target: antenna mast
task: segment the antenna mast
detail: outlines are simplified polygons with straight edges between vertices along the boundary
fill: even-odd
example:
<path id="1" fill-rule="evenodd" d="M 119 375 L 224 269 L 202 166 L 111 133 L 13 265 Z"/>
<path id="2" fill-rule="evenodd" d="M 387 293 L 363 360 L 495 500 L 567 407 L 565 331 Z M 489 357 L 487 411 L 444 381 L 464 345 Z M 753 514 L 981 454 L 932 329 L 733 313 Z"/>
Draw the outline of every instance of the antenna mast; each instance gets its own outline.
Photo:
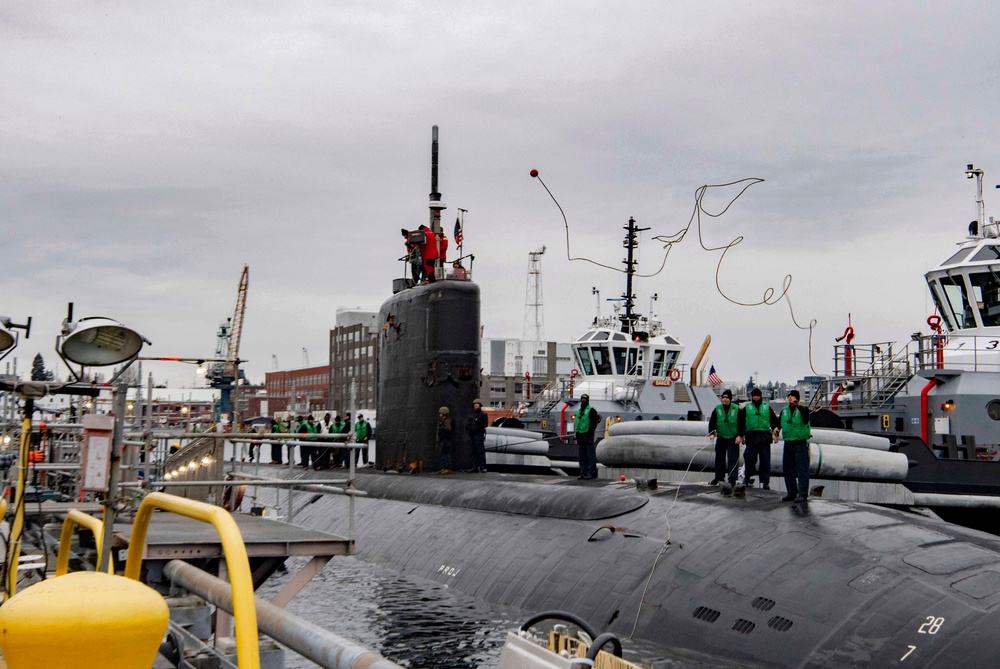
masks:
<path id="1" fill-rule="evenodd" d="M 622 324 L 621 331 L 627 334 L 631 334 L 639 315 L 633 312 L 635 296 L 633 292 L 633 280 L 638 262 L 635 258 L 635 251 L 638 247 L 638 233 L 650 229 L 637 227 L 635 219 L 631 216 L 627 225 L 622 227 L 627 231 L 623 245 L 627 250 L 626 258 L 623 262 L 626 267 L 626 291 L 622 296 L 624 303 L 624 314 L 618 317 Z"/>
<path id="2" fill-rule="evenodd" d="M 429 198 L 430 221 L 429 226 L 436 235 L 442 233 L 441 220 L 441 211 L 447 208 L 441 200 L 441 195 L 438 191 L 438 167 L 439 157 L 438 126 L 432 126 L 431 175 L 431 191 Z"/>
<path id="3" fill-rule="evenodd" d="M 540 250 L 529 252 L 529 264 L 526 288 L 524 328 L 522 339 L 543 342 L 544 336 L 542 290 L 541 257 L 545 252 L 546 248 L 544 245 Z"/>

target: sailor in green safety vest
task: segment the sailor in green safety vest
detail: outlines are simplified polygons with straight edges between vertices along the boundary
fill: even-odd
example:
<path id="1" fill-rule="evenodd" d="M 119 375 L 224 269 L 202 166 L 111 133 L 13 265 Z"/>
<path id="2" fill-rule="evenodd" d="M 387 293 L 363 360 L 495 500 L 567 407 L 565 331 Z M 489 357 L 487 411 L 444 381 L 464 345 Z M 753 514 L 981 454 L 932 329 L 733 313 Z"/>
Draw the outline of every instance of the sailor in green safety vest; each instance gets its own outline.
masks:
<path id="1" fill-rule="evenodd" d="M 811 436 L 810 413 L 807 408 L 799 406 L 800 395 L 798 391 L 793 389 L 788 392 L 788 405 L 782 410 L 780 418 L 780 428 L 783 441 L 783 471 L 787 494 L 781 500 L 799 503 L 808 502 L 809 470 L 809 453 L 808 440 Z"/>
<path id="2" fill-rule="evenodd" d="M 369 423 L 365 420 L 363 415 L 359 413 L 355 425 L 355 442 L 363 445 L 358 456 L 360 460 L 355 466 L 369 466 L 368 450 L 368 446 L 371 430 Z"/>
<path id="3" fill-rule="evenodd" d="M 759 473 L 762 489 L 769 489 L 771 465 L 771 443 L 776 442 L 780 423 L 769 403 L 762 401 L 762 391 L 755 387 L 751 392 L 751 401 L 740 407 L 738 420 L 739 434 L 743 439 L 745 446 L 744 455 L 746 487 L 754 487 L 754 477 Z"/>
<path id="4" fill-rule="evenodd" d="M 597 479 L 596 447 L 594 435 L 600 421 L 600 415 L 589 403 L 589 394 L 582 394 L 580 400 L 580 406 L 574 417 L 574 431 L 578 449 L 578 457 L 580 472 L 578 479 L 585 480 Z"/>
<path id="5" fill-rule="evenodd" d="M 310 446 L 300 445 L 300 465 L 307 470 L 311 465 L 316 463 L 318 456 L 318 448 L 314 446 Z M 299 428 L 299 433 L 312 435 L 320 433 L 319 426 L 312 415 L 309 415 L 306 421 L 300 423 Z M 305 441 L 316 441 L 315 437 L 302 437 L 301 439 Z"/>
<path id="6" fill-rule="evenodd" d="M 715 453 L 715 477 L 712 482 L 712 486 L 728 479 L 730 485 L 735 485 L 738 475 L 739 446 L 741 442 L 738 427 L 738 420 L 739 408 L 732 404 L 732 392 L 726 388 L 721 395 L 721 402 L 712 413 L 709 423 L 709 436 L 716 436 Z"/>
<path id="7" fill-rule="evenodd" d="M 279 465 L 283 464 L 283 455 L 284 443 L 280 441 L 271 442 L 270 452 L 271 450 L 271 464 Z M 271 433 L 287 433 L 289 430 L 281 418 L 273 418 L 271 424 Z"/>

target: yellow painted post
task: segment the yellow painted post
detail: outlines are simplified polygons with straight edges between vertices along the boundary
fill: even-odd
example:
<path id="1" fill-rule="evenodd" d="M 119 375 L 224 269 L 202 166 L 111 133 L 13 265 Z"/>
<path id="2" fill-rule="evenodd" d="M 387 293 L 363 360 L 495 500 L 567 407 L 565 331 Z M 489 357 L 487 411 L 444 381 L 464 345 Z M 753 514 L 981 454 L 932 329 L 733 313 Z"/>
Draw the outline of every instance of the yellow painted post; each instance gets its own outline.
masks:
<path id="1" fill-rule="evenodd" d="M 101 562 L 103 535 L 103 523 L 97 519 L 76 509 L 69 511 L 63 522 L 60 539 L 55 576 L 61 576 L 68 573 L 70 548 L 74 527 L 81 526 L 91 531 L 95 539 L 97 558 L 96 571 L 101 571 Z M 114 574 L 113 560 L 108 560 L 107 570 L 108 574 Z"/>
<path id="2" fill-rule="evenodd" d="M 18 466 L 15 486 L 14 515 L 11 525 L 6 563 L 7 567 L 6 596 L 11 597 L 16 594 L 21 543 L 21 538 L 24 526 L 24 500 L 28 466 L 28 456 L 30 444 L 31 422 L 30 416 L 33 411 L 33 404 L 30 400 L 26 402 L 26 417 L 23 422 L 20 438 Z"/>
<path id="3" fill-rule="evenodd" d="M 213 525 L 218 533 L 221 541 L 232 590 L 238 663 L 241 669 L 260 669 L 258 633 L 252 576 L 244 542 L 238 527 L 230 514 L 220 507 L 159 492 L 152 492 L 144 498 L 136 514 L 124 574 L 127 579 L 139 580 L 148 527 L 154 509 L 158 508 Z"/>

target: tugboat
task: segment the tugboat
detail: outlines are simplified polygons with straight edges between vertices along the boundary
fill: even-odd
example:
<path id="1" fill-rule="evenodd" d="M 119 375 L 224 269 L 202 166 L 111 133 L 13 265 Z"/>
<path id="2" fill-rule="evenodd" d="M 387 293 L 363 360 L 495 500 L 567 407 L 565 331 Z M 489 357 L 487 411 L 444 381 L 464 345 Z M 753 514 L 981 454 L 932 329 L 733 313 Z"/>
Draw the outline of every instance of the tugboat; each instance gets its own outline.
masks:
<path id="1" fill-rule="evenodd" d="M 610 317 L 596 317 L 588 330 L 572 343 L 574 367 L 569 383 L 547 388 L 534 399 L 521 405 L 517 418 L 498 421 L 503 428 L 520 427 L 533 434 L 541 433 L 549 445 L 549 458 L 557 462 L 574 460 L 577 447 L 572 443 L 573 421 L 581 394 L 589 395 L 590 403 L 604 419 L 605 425 L 595 436 L 599 441 L 613 424 L 635 420 L 670 420 L 701 421 L 719 401 L 713 389 L 697 385 L 697 369 L 710 342 L 707 337 L 697 357 L 687 370 L 687 379 L 680 358 L 685 348 L 677 338 L 668 333 L 660 320 L 636 313 L 633 289 L 637 262 L 635 255 L 640 230 L 634 218 L 630 218 L 624 229 L 626 289 L 618 302 L 617 315 Z"/>
<path id="2" fill-rule="evenodd" d="M 964 174 L 977 182 L 977 219 L 969 224 L 967 234 L 947 259 L 924 276 L 937 310 L 925 321 L 931 333 L 916 332 L 903 346 L 892 342 L 855 344 L 853 327 L 848 327 L 835 349 L 835 371 L 816 398 L 813 426 L 839 428 L 883 436 L 892 440 L 892 448 L 908 456 L 912 464 L 903 484 L 914 493 L 915 502 L 968 525 L 976 509 L 985 521 L 988 512 L 1000 508 L 1000 224 L 992 217 L 986 222 L 982 191 L 983 171 L 969 164 Z"/>

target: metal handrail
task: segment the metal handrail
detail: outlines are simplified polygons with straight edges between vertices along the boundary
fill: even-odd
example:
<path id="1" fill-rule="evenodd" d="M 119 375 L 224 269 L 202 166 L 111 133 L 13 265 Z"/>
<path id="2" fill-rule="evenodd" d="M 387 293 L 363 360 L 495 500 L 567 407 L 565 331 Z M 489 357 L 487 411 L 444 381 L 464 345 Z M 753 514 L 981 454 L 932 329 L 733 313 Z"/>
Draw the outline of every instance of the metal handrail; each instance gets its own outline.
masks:
<path id="1" fill-rule="evenodd" d="M 79 526 L 90 530 L 94 534 L 97 556 L 95 571 L 101 571 L 101 562 L 103 539 L 103 522 L 94 517 L 72 508 L 67 514 L 63 521 L 57 558 L 55 576 L 67 575 L 69 568 L 70 545 L 75 527 Z M 107 572 L 113 575 L 114 571 L 113 561 L 109 561 Z"/>
<path id="2" fill-rule="evenodd" d="M 220 538 L 232 589 L 235 635 L 239 665 L 243 669 L 259 669 L 260 664 L 258 640 L 258 630 L 252 577 L 245 545 L 238 527 L 230 514 L 219 507 L 158 492 L 153 492 L 146 496 L 140 505 L 135 518 L 124 575 L 128 579 L 139 580 L 148 527 L 154 509 L 160 509 L 213 525 L 218 533 Z"/>

